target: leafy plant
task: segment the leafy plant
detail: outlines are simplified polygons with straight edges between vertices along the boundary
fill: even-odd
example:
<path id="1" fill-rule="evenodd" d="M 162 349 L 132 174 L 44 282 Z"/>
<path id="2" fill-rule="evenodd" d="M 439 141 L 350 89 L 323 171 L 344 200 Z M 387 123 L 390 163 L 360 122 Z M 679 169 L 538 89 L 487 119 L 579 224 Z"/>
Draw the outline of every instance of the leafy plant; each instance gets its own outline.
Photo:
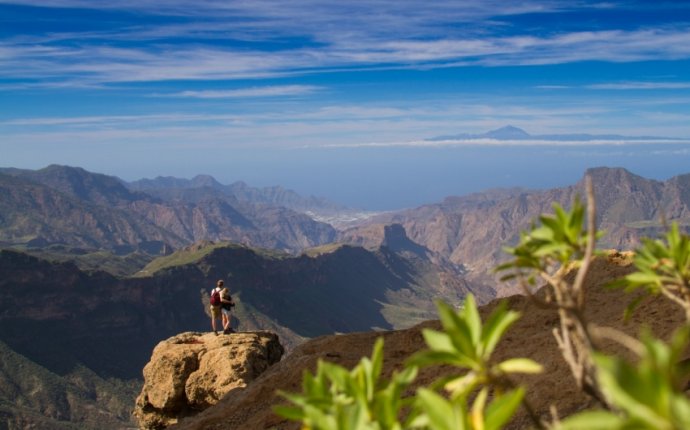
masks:
<path id="1" fill-rule="evenodd" d="M 519 317 L 519 313 L 507 310 L 505 302 L 500 303 L 483 325 L 473 295 L 468 295 L 463 309 L 457 312 L 446 303 L 438 302 L 437 307 L 444 332 L 424 328 L 423 335 L 429 350 L 422 351 L 412 357 L 408 363 L 418 366 L 451 365 L 463 372 L 438 379 L 431 387 L 444 387 L 450 396 L 448 400 L 428 389 L 420 390 L 416 404 L 418 416 L 413 425 L 438 429 L 499 429 L 511 417 L 524 398 L 524 390 L 516 387 L 509 375 L 515 373 L 538 373 L 542 371 L 541 365 L 527 358 L 514 358 L 496 364 L 492 363 L 491 356 L 504 333 Z M 479 388 L 469 413 L 466 409 L 469 396 Z M 536 426 L 542 426 L 529 405 L 524 402 Z M 485 407 L 491 390 L 494 395 L 493 403 Z"/>
<path id="2" fill-rule="evenodd" d="M 303 378 L 303 394 L 294 394 L 281 391 L 280 394 L 289 400 L 295 406 L 278 406 L 274 408 L 276 413 L 291 420 L 301 421 L 306 429 L 321 430 L 351 429 L 368 430 L 393 430 L 405 428 L 399 419 L 400 409 L 409 402 L 402 398 L 403 391 L 416 378 L 417 368 L 413 366 L 407 367 L 401 372 L 394 374 L 390 381 L 381 380 L 381 372 L 383 360 L 383 338 L 378 338 L 375 344 L 371 359 L 364 357 L 350 372 L 341 366 L 319 360 L 315 376 L 305 371 Z"/>
<path id="3" fill-rule="evenodd" d="M 579 388 L 606 406 L 606 400 L 599 390 L 592 355 L 595 346 L 584 313 L 586 302 L 585 297 L 584 280 L 595 252 L 595 243 L 598 236 L 595 225 L 595 212 L 594 195 L 590 179 L 586 178 L 587 199 L 588 203 L 586 210 L 580 199 L 576 198 L 570 211 L 566 211 L 559 205 L 554 203 L 554 215 L 540 215 L 540 225 L 533 225 L 531 229 L 521 234 L 520 242 L 514 247 L 505 249 L 508 254 L 512 255 L 513 259 L 497 267 L 496 271 L 510 271 L 502 280 L 517 280 L 527 295 L 540 306 L 553 308 L 558 312 L 560 324 L 558 328 L 554 328 L 553 333 L 563 356 L 569 367 Z M 537 280 L 543 281 L 550 287 L 543 298 L 534 294 L 532 288 L 537 284 Z M 577 271 L 574 280 L 567 276 L 573 270 Z M 585 214 L 587 219 L 587 229 L 584 228 Z"/>
<path id="4" fill-rule="evenodd" d="M 669 344 L 654 338 L 648 333 L 643 333 L 641 343 L 634 339 L 627 339 L 626 343 L 632 346 L 638 357 L 638 364 L 632 364 L 618 357 L 596 353 L 594 357 L 598 372 L 598 380 L 614 411 L 588 411 L 572 416 L 557 425 L 556 430 L 597 429 L 607 430 L 624 429 L 679 430 L 690 428 L 690 403 L 680 383 L 687 379 L 689 369 L 679 365 L 687 347 L 690 329 L 687 325 L 677 330 Z"/>
<path id="5" fill-rule="evenodd" d="M 447 364 L 468 372 L 456 376 L 452 376 L 440 381 L 450 393 L 452 398 L 466 396 L 478 387 L 486 385 L 504 389 L 514 388 L 507 378 L 512 373 L 539 373 L 542 369 L 539 364 L 529 359 L 521 358 L 510 359 L 497 364 L 491 364 L 491 356 L 498 342 L 505 332 L 519 317 L 519 313 L 507 310 L 504 302 L 500 304 L 488 318 L 486 324 L 482 324 L 475 300 L 472 295 L 468 295 L 463 309 L 457 312 L 446 303 L 438 302 L 437 305 L 443 332 L 425 328 L 422 333 L 429 349 L 421 352 L 411 358 L 410 363 L 419 366 L 426 366 Z"/>
<path id="6" fill-rule="evenodd" d="M 663 239 L 652 239 L 646 238 L 642 239 L 642 246 L 636 250 L 633 262 L 637 271 L 625 277 L 614 285 L 626 287 L 628 291 L 643 288 L 654 294 L 661 294 L 678 304 L 684 309 L 687 321 L 690 322 L 690 237 L 681 233 L 677 223 L 673 223 Z"/>
<path id="7" fill-rule="evenodd" d="M 514 414 L 524 397 L 524 388 L 519 388 L 508 393 L 496 396 L 487 408 L 487 401 L 489 390 L 485 387 L 478 394 L 472 406 L 469 410 L 464 396 L 448 399 L 430 389 L 422 388 L 418 390 L 416 400 L 417 415 L 410 427 L 439 430 L 494 430 L 501 429 Z"/>
<path id="8" fill-rule="evenodd" d="M 506 310 L 505 306 L 499 306 L 487 320 L 486 324 L 482 325 L 474 298 L 468 295 L 464 308 L 458 312 L 445 303 L 437 303 L 444 331 L 424 330 L 423 335 L 430 350 L 420 352 L 407 362 L 404 370 L 393 375 L 389 382 L 381 378 L 383 339 L 379 338 L 376 343 L 371 358 L 363 358 L 357 366 L 349 371 L 338 365 L 320 361 L 315 375 L 305 372 L 303 379 L 303 394 L 280 393 L 294 405 L 276 407 L 275 412 L 288 419 L 302 421 L 304 428 L 317 430 L 336 429 L 395 429 L 412 428 L 492 430 L 501 428 L 512 416 L 524 398 L 524 389 L 515 387 L 508 377 L 513 373 L 538 373 L 542 367 L 529 359 L 512 359 L 496 364 L 490 364 L 491 355 L 501 337 L 518 316 L 516 312 Z M 443 387 L 449 394 L 449 399 L 430 388 L 422 388 L 414 395 L 407 398 L 401 396 L 414 379 L 419 366 L 439 365 L 450 364 L 467 373 L 438 380 L 431 387 Z M 407 406 L 411 407 L 405 420 L 400 421 L 401 411 Z M 478 390 L 470 410 L 467 405 L 470 395 Z M 488 400 L 492 390 L 493 400 Z"/>

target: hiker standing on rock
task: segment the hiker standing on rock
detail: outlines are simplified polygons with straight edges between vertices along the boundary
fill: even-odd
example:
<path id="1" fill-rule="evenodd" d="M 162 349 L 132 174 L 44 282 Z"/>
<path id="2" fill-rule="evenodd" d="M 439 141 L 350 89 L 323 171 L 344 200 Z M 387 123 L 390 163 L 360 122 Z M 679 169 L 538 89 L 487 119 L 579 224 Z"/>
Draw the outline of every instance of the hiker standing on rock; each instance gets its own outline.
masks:
<path id="1" fill-rule="evenodd" d="M 236 331 L 231 328 L 231 311 L 235 304 L 231 296 L 227 287 L 223 287 L 220 293 L 221 305 L 222 319 L 224 334 L 234 333 Z"/>
<path id="2" fill-rule="evenodd" d="M 216 323 L 216 319 L 221 318 L 221 291 L 224 284 L 223 280 L 218 280 L 216 287 L 211 290 L 210 300 L 211 322 L 212 329 L 215 335 L 218 335 Z"/>

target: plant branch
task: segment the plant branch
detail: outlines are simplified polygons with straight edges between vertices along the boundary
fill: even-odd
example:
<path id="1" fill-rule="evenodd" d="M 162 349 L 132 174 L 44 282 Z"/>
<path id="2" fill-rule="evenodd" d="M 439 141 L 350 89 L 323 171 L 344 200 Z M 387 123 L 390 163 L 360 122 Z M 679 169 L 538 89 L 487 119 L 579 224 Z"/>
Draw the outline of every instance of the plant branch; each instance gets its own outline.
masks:
<path id="1" fill-rule="evenodd" d="M 576 301 L 579 308 L 583 308 L 585 299 L 584 285 L 584 281 L 588 271 L 594 252 L 596 236 L 596 205 L 591 177 L 588 174 L 585 178 L 585 185 L 587 197 L 587 239 L 585 253 L 580 267 L 577 273 L 572 289 L 576 296 Z"/>

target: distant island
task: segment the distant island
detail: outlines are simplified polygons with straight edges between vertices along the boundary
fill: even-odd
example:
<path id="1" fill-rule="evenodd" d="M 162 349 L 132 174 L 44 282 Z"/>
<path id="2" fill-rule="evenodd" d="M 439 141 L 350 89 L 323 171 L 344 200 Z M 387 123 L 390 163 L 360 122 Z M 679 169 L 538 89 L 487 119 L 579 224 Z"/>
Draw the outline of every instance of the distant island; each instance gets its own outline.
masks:
<path id="1" fill-rule="evenodd" d="M 480 134 L 474 134 L 464 133 L 453 135 L 444 135 L 433 137 L 426 140 L 431 141 L 458 141 L 487 139 L 503 141 L 512 141 L 516 140 L 525 141 L 529 140 L 538 141 L 584 142 L 591 141 L 660 141 L 685 141 L 686 139 L 656 136 L 628 136 L 612 134 L 602 134 L 602 135 L 578 133 L 579 134 L 545 134 L 533 135 L 520 128 L 509 125 Z"/>

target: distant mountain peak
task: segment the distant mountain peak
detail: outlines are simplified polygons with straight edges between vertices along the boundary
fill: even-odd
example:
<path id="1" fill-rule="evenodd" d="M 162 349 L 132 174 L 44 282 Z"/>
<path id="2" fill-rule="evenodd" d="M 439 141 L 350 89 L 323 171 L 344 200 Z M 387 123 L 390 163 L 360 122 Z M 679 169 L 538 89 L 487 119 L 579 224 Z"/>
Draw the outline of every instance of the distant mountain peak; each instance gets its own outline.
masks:
<path id="1" fill-rule="evenodd" d="M 216 180 L 213 176 L 202 174 L 195 176 L 190 182 L 193 187 L 204 187 L 219 188 L 223 188 L 223 185 Z"/>
<path id="2" fill-rule="evenodd" d="M 511 125 L 508 125 L 485 133 L 485 136 L 500 139 L 522 139 L 529 138 L 532 136 L 522 129 Z"/>
<path id="3" fill-rule="evenodd" d="M 429 139 L 432 140 L 453 140 L 476 139 L 516 140 L 526 140 L 534 137 L 524 130 L 520 128 L 511 125 L 507 125 L 484 133 L 476 134 L 470 134 L 466 133 L 454 135 L 439 136 Z"/>
<path id="4" fill-rule="evenodd" d="M 633 173 L 622 167 L 596 167 L 587 169 L 584 176 L 588 176 L 591 177 L 593 182 L 598 185 L 599 188 L 610 188 L 625 183 L 655 183 L 656 181 L 642 177 Z M 579 182 L 582 183 L 584 178 Z"/>

